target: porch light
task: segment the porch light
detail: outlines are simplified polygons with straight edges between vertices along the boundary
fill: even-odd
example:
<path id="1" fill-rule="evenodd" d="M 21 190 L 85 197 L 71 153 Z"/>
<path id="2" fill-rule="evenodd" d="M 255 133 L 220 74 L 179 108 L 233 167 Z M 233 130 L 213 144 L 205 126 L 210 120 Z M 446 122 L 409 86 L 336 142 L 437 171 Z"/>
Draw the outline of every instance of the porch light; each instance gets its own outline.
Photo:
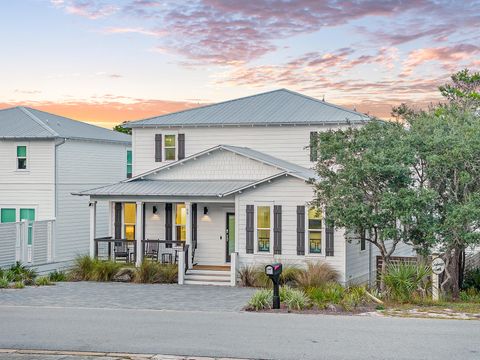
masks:
<path id="1" fill-rule="evenodd" d="M 158 211 L 157 206 L 153 206 L 152 210 L 153 214 L 157 214 Z"/>
<path id="2" fill-rule="evenodd" d="M 208 208 L 205 206 L 203 210 L 204 215 L 207 215 L 208 213 Z"/>

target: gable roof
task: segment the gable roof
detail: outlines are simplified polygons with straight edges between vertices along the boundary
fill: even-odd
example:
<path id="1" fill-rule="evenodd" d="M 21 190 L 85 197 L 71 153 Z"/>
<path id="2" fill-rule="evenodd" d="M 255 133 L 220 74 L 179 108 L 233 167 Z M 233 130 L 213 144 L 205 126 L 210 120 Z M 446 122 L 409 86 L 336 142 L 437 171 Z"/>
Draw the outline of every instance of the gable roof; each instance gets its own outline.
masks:
<path id="1" fill-rule="evenodd" d="M 60 138 L 92 140 L 125 143 L 131 143 L 131 136 L 126 134 L 121 133 L 100 127 L 53 114 L 26 107 L 15 107 L 1 110 L 0 111 L 0 138 L 49 139 Z"/>
<path id="2" fill-rule="evenodd" d="M 294 176 L 307 181 L 317 176 L 314 170 L 306 168 L 259 151 L 254 150 L 250 148 L 227 145 L 218 145 L 213 147 L 192 155 L 182 160 L 176 161 L 138 175 L 132 178 L 124 180 L 124 182 L 129 182 L 134 181 L 137 179 L 143 179 L 148 176 L 195 159 L 202 156 L 206 155 L 215 151 L 228 151 L 245 157 L 279 169 L 286 174 Z"/>
<path id="3" fill-rule="evenodd" d="M 352 123 L 363 123 L 370 119 L 367 115 L 335 105 L 285 89 L 280 89 L 232 100 L 185 110 L 137 121 L 129 122 L 125 126 L 130 128 L 145 127 L 174 126 L 198 126 L 261 125 L 294 125 Z"/>

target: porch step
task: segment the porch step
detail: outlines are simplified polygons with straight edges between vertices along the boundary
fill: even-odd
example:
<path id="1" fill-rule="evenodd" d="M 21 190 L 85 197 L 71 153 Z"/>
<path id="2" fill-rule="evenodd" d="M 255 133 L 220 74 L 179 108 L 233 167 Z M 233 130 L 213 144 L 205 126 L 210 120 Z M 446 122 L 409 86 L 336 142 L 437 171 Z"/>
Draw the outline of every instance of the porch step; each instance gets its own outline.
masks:
<path id="1" fill-rule="evenodd" d="M 226 271 L 220 270 L 222 271 L 208 270 L 201 270 L 191 269 L 187 271 L 187 274 L 196 275 L 206 275 L 225 276 L 230 276 L 230 271 Z"/>
<path id="2" fill-rule="evenodd" d="M 198 270 L 192 269 L 187 271 L 184 282 L 185 284 L 202 285 L 211 285 L 230 286 L 230 271 L 214 270 Z"/>

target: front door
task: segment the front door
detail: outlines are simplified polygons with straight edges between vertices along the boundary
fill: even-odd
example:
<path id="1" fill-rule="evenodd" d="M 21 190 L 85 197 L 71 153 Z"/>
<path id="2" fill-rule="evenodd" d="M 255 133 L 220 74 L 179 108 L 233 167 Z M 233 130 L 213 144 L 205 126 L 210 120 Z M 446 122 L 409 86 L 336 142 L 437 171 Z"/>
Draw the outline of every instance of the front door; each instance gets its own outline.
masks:
<path id="1" fill-rule="evenodd" d="M 235 251 L 235 214 L 233 213 L 227 213 L 226 216 L 226 262 L 230 262 L 231 260 L 231 253 Z"/>

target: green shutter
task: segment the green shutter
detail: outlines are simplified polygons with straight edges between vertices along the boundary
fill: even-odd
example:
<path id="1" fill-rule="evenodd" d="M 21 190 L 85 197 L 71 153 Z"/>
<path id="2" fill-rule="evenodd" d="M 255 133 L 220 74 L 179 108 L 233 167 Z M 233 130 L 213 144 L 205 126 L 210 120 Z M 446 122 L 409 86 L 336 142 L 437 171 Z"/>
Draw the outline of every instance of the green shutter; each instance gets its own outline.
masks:
<path id="1" fill-rule="evenodd" d="M 131 166 L 132 162 L 132 152 L 131 150 L 127 150 L 127 164 L 130 164 Z"/>
<path id="2" fill-rule="evenodd" d="M 17 146 L 17 157 L 26 157 L 27 155 L 27 151 L 26 146 Z"/>
<path id="3" fill-rule="evenodd" d="M 16 211 L 15 209 L 5 208 L 3 209 L 1 209 L 1 221 L 2 223 L 15 222 L 16 220 Z"/>

